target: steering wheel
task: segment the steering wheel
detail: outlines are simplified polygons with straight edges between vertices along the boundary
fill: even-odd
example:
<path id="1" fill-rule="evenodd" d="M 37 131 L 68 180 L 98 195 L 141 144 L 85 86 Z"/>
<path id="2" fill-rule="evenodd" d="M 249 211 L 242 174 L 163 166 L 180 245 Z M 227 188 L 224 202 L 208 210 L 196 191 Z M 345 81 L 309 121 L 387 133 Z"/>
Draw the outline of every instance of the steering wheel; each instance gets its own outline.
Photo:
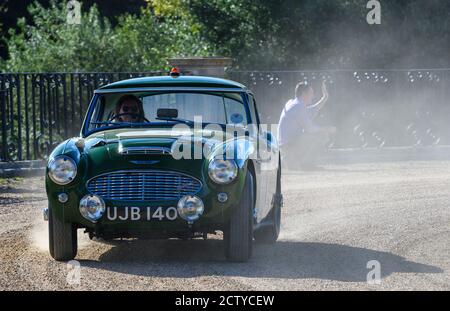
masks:
<path id="1" fill-rule="evenodd" d="M 142 119 L 147 122 L 150 123 L 150 121 L 143 116 L 139 115 L 141 114 L 131 113 L 120 113 L 122 114 L 115 115 L 110 118 L 109 121 L 112 121 L 124 115 L 134 116 L 138 118 L 136 119 Z"/>

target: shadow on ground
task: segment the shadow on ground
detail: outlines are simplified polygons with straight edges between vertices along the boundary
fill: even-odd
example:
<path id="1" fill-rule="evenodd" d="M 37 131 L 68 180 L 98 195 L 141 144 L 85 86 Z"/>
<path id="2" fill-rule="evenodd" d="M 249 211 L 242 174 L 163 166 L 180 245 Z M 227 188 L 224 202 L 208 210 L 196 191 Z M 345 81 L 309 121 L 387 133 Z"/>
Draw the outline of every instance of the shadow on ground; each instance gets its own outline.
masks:
<path id="1" fill-rule="evenodd" d="M 173 240 L 167 241 L 141 241 L 121 242 L 100 256 L 99 261 L 84 260 L 80 259 L 82 267 L 88 267 L 141 276 L 158 277 L 184 278 L 206 276 L 231 276 L 255 278 L 288 278 L 292 279 L 309 278 L 332 280 L 347 282 L 366 282 L 369 270 L 366 266 L 368 261 L 375 260 L 380 262 L 382 279 L 396 272 L 408 273 L 443 273 L 442 269 L 432 266 L 408 261 L 402 257 L 386 252 L 334 244 L 281 241 L 274 246 L 264 245 L 255 245 L 253 257 L 248 263 L 229 263 L 224 260 L 221 240 L 212 240 L 204 241 L 200 240 L 184 241 Z"/>

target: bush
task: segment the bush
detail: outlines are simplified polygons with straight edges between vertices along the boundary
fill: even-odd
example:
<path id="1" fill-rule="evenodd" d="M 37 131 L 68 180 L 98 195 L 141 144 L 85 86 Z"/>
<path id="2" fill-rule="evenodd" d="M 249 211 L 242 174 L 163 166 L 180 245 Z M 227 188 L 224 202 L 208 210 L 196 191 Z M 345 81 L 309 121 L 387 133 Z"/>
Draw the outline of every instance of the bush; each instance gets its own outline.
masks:
<path id="1" fill-rule="evenodd" d="M 200 36 L 196 26 L 187 18 L 179 16 L 164 16 L 155 14 L 151 6 L 143 10 L 140 16 L 127 15 L 121 18 L 114 37 L 112 50 L 116 58 L 117 63 L 116 70 L 131 70 L 135 71 L 150 70 L 159 70 L 165 67 L 167 58 L 182 56 L 206 56 L 211 48 Z"/>
<path id="2" fill-rule="evenodd" d="M 48 9 L 36 2 L 29 6 L 30 15 L 34 18 L 29 25 L 23 18 L 18 20 L 18 31 L 10 31 L 7 42 L 9 50 L 9 57 L 6 62 L 6 70 L 12 72 L 55 72 L 84 71 L 139 71 L 162 70 L 166 65 L 166 58 L 184 55 L 206 55 L 208 51 L 208 45 L 200 36 L 191 20 L 182 16 L 171 16 L 167 17 L 157 16 L 151 6 L 142 10 L 140 15 L 128 15 L 121 17 L 117 26 L 114 29 L 108 19 L 100 17 L 97 7 L 93 6 L 86 12 L 82 12 L 81 25 L 67 24 L 66 19 L 66 5 L 52 0 Z"/>

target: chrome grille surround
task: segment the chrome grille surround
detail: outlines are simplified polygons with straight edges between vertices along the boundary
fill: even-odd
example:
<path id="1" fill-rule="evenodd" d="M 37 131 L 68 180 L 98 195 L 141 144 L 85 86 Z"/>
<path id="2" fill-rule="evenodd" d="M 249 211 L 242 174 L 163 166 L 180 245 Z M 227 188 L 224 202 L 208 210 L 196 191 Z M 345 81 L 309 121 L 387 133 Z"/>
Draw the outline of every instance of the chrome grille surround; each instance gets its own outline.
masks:
<path id="1" fill-rule="evenodd" d="M 169 155 L 171 154 L 171 150 L 170 148 L 162 147 L 124 147 L 126 148 L 119 147 L 119 148 L 118 152 L 123 155 Z"/>
<path id="2" fill-rule="evenodd" d="M 115 171 L 103 174 L 90 179 L 87 183 L 87 188 L 90 193 L 95 194 L 106 200 L 131 201 L 174 201 L 178 200 L 185 195 L 194 195 L 200 191 L 202 184 L 199 180 L 191 176 L 179 172 L 160 170 L 129 170 L 125 171 Z"/>

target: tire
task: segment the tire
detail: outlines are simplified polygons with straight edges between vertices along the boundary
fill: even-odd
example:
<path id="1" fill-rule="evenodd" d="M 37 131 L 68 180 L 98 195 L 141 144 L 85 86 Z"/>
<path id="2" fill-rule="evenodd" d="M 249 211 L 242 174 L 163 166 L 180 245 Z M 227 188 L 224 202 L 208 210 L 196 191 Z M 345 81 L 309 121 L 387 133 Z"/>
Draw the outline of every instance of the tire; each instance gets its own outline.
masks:
<path id="1" fill-rule="evenodd" d="M 251 257 L 253 240 L 253 219 L 254 197 L 254 183 L 253 175 L 248 171 L 246 178 L 244 189 L 240 201 L 233 211 L 228 226 L 224 233 L 225 253 L 227 260 L 233 262 L 246 262 Z"/>
<path id="2" fill-rule="evenodd" d="M 281 209 L 282 205 L 281 182 L 281 166 L 280 166 L 277 173 L 277 179 L 276 192 L 272 209 L 269 215 L 269 224 L 255 231 L 254 234 L 255 242 L 263 244 L 274 244 L 278 239 L 281 228 Z"/>
<path id="3" fill-rule="evenodd" d="M 75 258 L 77 253 L 77 232 L 76 227 L 69 223 L 65 223 L 58 219 L 54 214 L 54 210 L 49 205 L 49 222 L 48 220 L 49 228 L 49 246 L 50 254 L 55 260 L 60 261 L 67 261 L 71 260 Z"/>

